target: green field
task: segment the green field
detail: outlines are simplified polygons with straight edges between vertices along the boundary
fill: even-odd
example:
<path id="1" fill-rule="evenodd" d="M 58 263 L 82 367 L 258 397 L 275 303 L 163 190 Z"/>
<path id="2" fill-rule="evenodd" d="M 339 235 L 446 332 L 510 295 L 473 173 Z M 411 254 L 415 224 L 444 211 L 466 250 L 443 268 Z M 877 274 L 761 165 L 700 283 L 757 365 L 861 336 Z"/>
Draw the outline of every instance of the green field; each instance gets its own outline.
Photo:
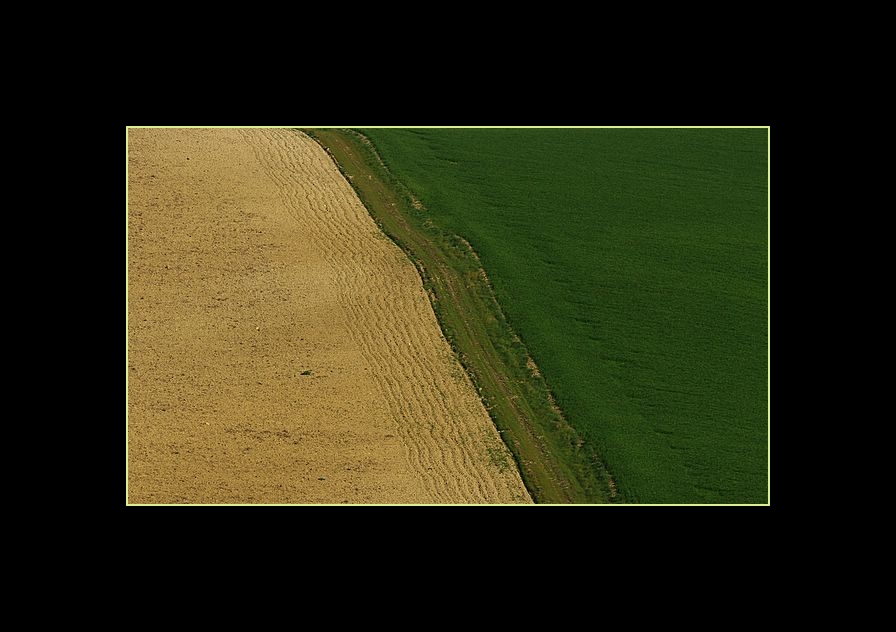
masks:
<path id="1" fill-rule="evenodd" d="M 566 473 L 594 500 L 581 470 L 586 462 L 608 470 L 623 501 L 653 503 L 768 503 L 768 131 L 764 129 L 364 129 L 394 177 L 424 206 L 411 212 L 413 221 L 445 235 L 457 234 L 468 240 L 480 257 L 507 320 L 537 364 L 578 440 L 600 457 L 564 454 L 569 446 L 555 445 L 560 460 L 575 462 Z"/>

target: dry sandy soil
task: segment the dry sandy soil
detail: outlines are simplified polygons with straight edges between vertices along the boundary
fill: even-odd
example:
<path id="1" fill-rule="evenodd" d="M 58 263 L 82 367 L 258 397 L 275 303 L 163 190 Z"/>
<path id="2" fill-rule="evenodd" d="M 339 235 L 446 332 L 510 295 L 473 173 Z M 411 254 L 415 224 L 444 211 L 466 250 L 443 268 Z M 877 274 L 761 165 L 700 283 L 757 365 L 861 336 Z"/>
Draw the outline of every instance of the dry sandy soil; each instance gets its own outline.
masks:
<path id="1" fill-rule="evenodd" d="M 513 462 L 470 383 L 443 338 L 414 266 L 380 231 L 324 151 L 306 136 L 289 130 L 220 130 L 130 129 L 128 135 L 127 489 L 128 503 L 531 503 Z"/>

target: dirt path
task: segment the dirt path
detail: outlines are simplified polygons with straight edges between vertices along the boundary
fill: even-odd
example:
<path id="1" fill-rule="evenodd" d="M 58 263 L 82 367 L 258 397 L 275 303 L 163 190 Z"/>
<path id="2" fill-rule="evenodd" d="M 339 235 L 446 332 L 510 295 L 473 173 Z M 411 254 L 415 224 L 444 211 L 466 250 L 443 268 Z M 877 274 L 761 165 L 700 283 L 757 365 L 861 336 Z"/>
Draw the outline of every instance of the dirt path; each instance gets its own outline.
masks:
<path id="1" fill-rule="evenodd" d="M 531 502 L 513 463 L 471 385 L 443 339 L 417 273 L 398 248 L 384 237 L 325 153 L 309 138 L 288 130 L 133 130 L 129 132 L 128 458 L 130 503 L 484 503 Z"/>

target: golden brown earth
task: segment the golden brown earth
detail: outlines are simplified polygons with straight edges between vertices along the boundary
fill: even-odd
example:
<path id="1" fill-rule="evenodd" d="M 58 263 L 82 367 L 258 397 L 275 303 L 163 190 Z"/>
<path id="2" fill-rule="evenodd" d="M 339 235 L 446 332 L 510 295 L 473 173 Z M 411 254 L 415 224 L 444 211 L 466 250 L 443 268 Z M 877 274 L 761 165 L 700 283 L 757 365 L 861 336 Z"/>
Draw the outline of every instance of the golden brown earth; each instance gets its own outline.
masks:
<path id="1" fill-rule="evenodd" d="M 416 270 L 400 250 L 382 234 L 325 152 L 306 136 L 290 130 L 184 129 L 129 129 L 128 134 L 127 491 L 129 503 L 531 503 L 509 453 L 441 333 Z"/>

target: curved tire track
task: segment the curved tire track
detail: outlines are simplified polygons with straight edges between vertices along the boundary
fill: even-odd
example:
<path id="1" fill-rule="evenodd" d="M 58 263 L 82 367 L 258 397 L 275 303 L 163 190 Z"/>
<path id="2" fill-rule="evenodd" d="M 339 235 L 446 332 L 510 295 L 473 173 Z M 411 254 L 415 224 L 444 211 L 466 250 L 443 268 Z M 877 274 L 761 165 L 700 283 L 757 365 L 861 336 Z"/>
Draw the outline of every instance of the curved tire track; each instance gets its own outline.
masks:
<path id="1" fill-rule="evenodd" d="M 305 135 L 285 130 L 244 130 L 240 132 L 277 188 L 289 213 L 315 247 L 321 250 L 333 276 L 351 337 L 374 371 L 374 380 L 392 419 L 408 465 L 425 489 L 431 503 L 532 502 L 508 454 L 503 455 L 510 467 L 501 467 L 492 460 L 498 450 L 506 451 L 469 380 L 458 369 L 438 326 L 416 271 L 397 246 L 384 237 L 326 153 Z"/>

